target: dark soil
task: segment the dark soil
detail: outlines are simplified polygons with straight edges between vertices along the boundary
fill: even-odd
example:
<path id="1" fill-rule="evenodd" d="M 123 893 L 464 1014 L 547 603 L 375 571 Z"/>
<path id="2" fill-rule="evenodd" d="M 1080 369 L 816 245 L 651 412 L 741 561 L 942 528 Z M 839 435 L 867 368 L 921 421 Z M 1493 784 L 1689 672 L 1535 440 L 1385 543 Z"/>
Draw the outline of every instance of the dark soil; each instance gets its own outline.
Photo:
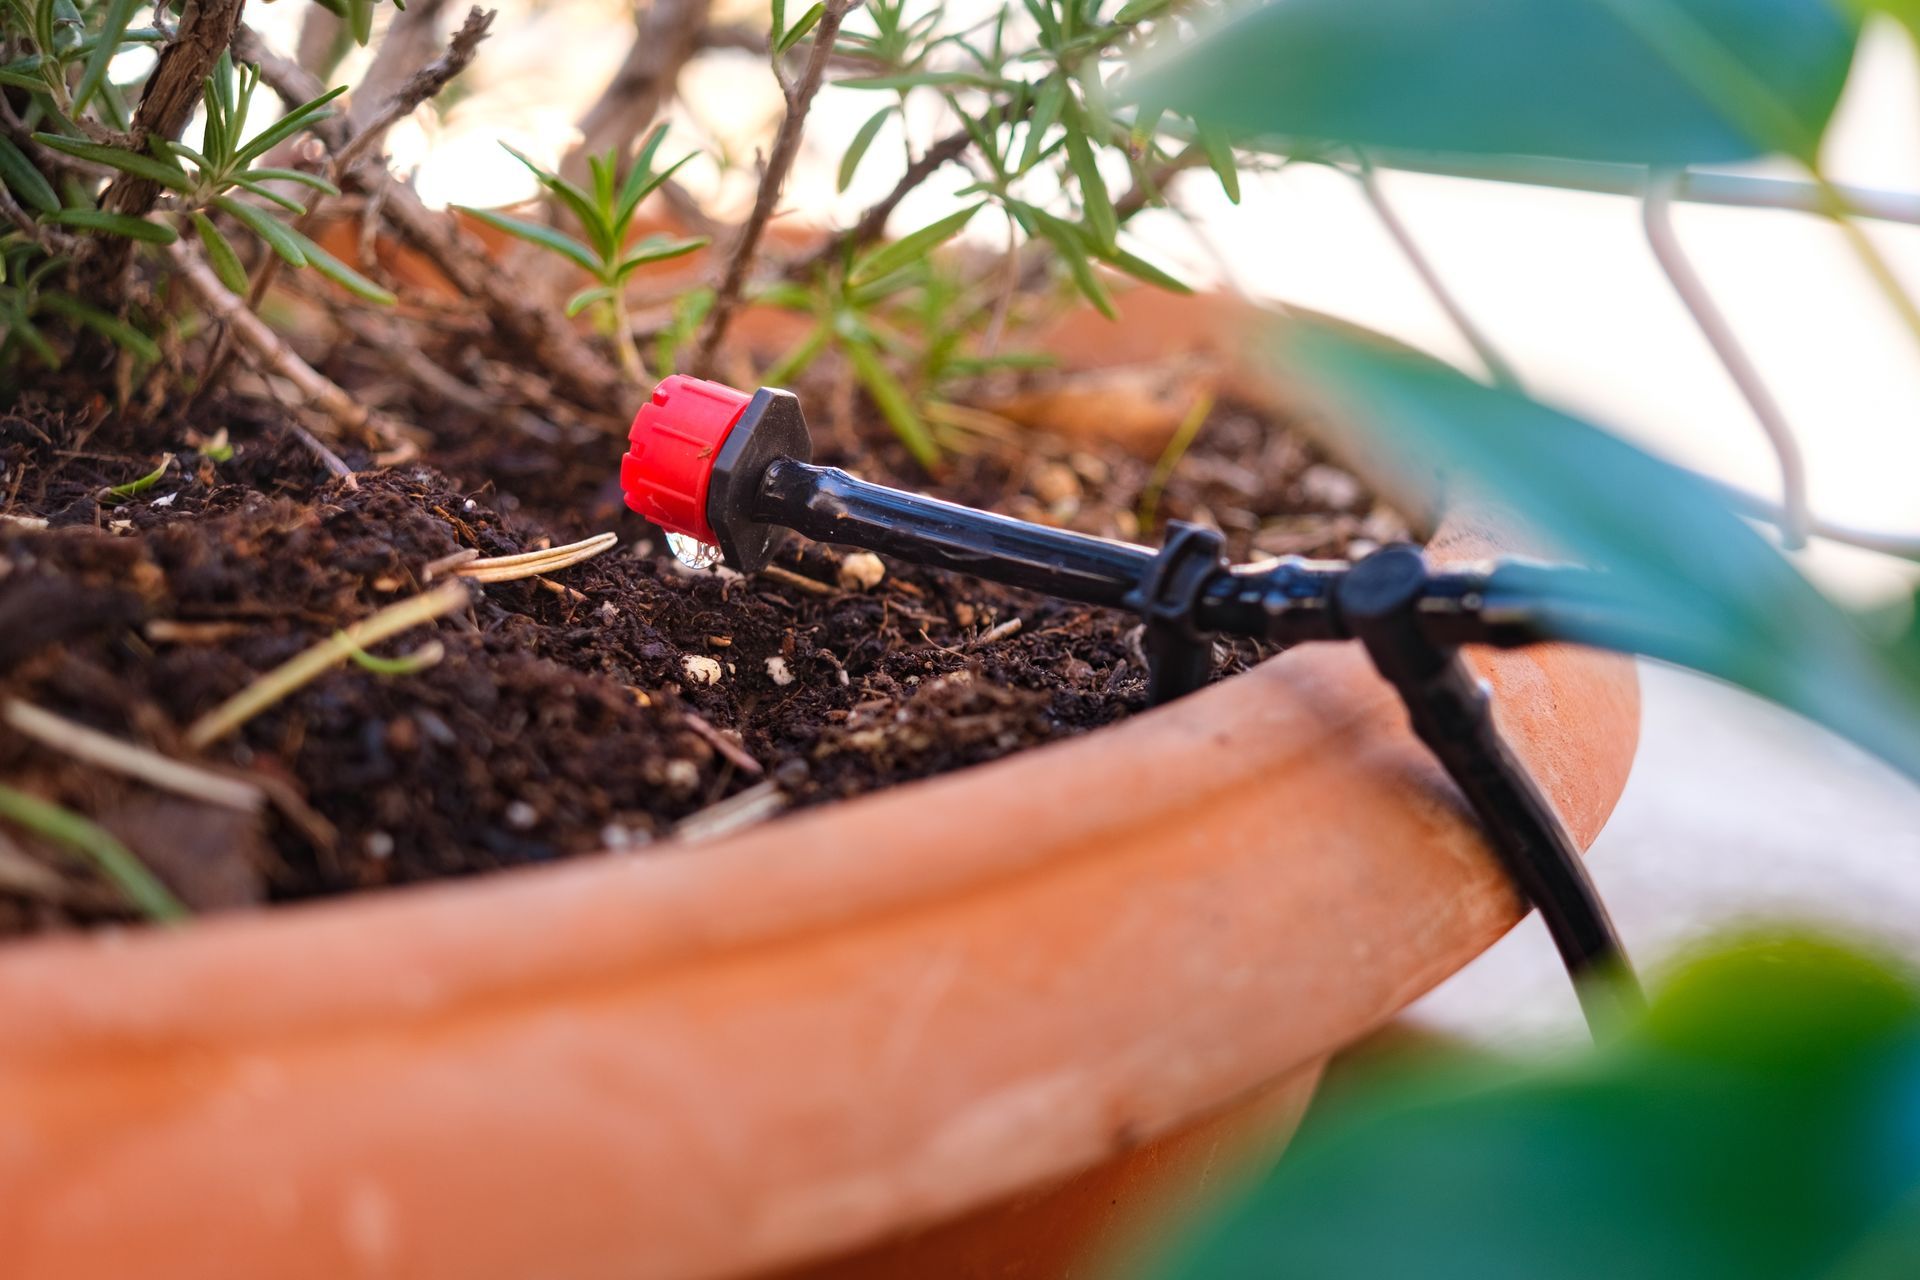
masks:
<path id="1" fill-rule="evenodd" d="M 872 588 L 838 586 L 845 552 L 793 542 L 774 577 L 683 571 L 620 503 L 614 474 L 623 441 L 603 435 L 545 440 L 482 422 L 439 433 L 421 459 L 389 466 L 342 447 L 358 483 L 335 479 L 273 406 L 233 399 L 201 405 L 191 420 L 130 427 L 101 412 L 62 415 L 26 404 L 0 417 L 0 704 L 28 703 L 116 737 L 266 785 L 274 803 L 259 815 L 224 809 L 131 781 L 0 725 L 0 780 L 86 816 L 115 834 L 196 912 L 289 900 L 645 845 L 675 832 L 699 835 L 983 761 L 1108 723 L 1144 705 L 1144 671 L 1133 619 L 892 562 Z M 1216 411 L 1159 499 L 1160 516 L 1213 522 L 1227 532 L 1234 553 L 1337 554 L 1402 532 L 1356 485 L 1276 424 L 1231 407 Z M 201 753 L 187 747 L 183 728 L 266 671 L 377 609 L 421 591 L 428 566 L 466 548 L 494 557 L 611 529 L 622 539 L 611 552 L 550 576 L 472 588 L 470 607 L 374 648 L 390 658 L 437 637 L 445 656 L 412 675 L 338 666 Z M 1134 516 L 1151 462 L 1029 437 L 980 446 L 935 484 L 916 474 L 891 442 L 830 449 L 828 459 L 881 479 L 1109 536 L 1143 537 Z M 116 888 L 70 850 L 0 821 L 0 934 L 132 919 Z M 159 482 L 126 498 L 106 493 L 151 471 L 165 450 L 179 456 Z M 1264 655 L 1245 644 L 1217 651 L 1219 676 Z"/>

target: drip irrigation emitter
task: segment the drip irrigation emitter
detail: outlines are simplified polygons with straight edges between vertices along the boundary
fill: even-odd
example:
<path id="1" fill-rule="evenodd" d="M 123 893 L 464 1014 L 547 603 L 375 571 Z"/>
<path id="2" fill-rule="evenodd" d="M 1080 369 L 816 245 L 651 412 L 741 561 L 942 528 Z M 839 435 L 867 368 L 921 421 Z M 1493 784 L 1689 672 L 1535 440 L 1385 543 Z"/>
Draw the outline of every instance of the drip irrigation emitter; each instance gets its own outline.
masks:
<path id="1" fill-rule="evenodd" d="M 664 378 L 635 419 L 620 473 L 628 506 L 665 530 L 675 555 L 697 567 L 723 562 L 743 574 L 766 567 L 784 530 L 1080 602 L 1135 611 L 1143 620 L 1151 702 L 1162 703 L 1198 689 L 1210 675 L 1214 636 L 1239 635 L 1282 645 L 1356 639 L 1405 703 L 1415 732 L 1461 789 L 1518 892 L 1543 917 L 1596 1031 L 1615 1024 L 1641 997 L 1619 940 L 1568 833 L 1547 798 L 1495 725 L 1489 686 L 1474 676 L 1458 652 L 1464 643 L 1510 648 L 1557 639 L 1547 623 L 1566 611 L 1545 607 L 1542 566 L 1513 562 L 1470 568 L 1433 569 L 1416 546 L 1390 545 L 1351 563 L 1289 557 L 1248 565 L 1229 565 L 1218 532 L 1176 522 L 1159 550 L 1034 524 L 861 480 L 839 469 L 812 465 L 810 436 L 796 396 L 770 387 L 749 394 L 683 375 Z"/>

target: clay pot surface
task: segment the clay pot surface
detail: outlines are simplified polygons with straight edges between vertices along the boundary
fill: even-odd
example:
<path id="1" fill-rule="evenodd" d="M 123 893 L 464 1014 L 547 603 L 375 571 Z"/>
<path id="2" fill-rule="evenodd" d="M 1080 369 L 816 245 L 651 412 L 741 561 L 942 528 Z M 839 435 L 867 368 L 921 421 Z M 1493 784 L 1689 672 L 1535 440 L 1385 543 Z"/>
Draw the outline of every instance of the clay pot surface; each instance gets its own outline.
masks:
<path id="1" fill-rule="evenodd" d="M 0 955 L 0 1233 L 9 1277 L 558 1277 L 580 1280 L 747 1275 L 883 1245 L 848 1274 L 977 1274 L 1065 1239 L 1081 1257 L 1113 1245 L 1097 1207 L 1143 1179 L 1140 1152 L 1178 1151 L 1202 1166 L 1223 1126 L 1283 1135 L 1323 1058 L 1381 1023 L 1504 933 L 1519 909 L 1443 776 L 1406 730 L 1402 710 L 1355 646 L 1304 647 L 1182 701 L 1080 739 L 752 829 L 730 839 L 150 931 L 33 941 Z M 1583 844 L 1595 835 L 1626 780 L 1638 726 L 1631 664 L 1585 652 L 1546 648 L 1476 659 L 1495 686 L 1505 726 Z M 933 1252 L 882 1243 L 917 1230 Z"/>

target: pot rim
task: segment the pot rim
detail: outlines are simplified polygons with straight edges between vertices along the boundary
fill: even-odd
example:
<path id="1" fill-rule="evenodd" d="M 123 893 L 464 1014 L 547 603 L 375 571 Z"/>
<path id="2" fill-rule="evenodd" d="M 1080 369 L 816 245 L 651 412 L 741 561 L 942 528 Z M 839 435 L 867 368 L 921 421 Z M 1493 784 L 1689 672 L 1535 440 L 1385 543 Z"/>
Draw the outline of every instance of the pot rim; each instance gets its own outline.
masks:
<path id="1" fill-rule="evenodd" d="M 65 936 L 0 952 L 0 1226 L 46 1274 L 194 1274 L 197 1245 L 280 1274 L 525 1274 L 564 1239 L 569 1275 L 724 1275 L 824 1254 L 1065 1174 L 1231 1102 L 1375 1027 L 1510 928 L 1518 906 L 1442 773 L 1407 731 L 1397 702 L 1352 645 L 1299 648 L 1188 698 L 1081 737 L 764 825 L 718 840 L 200 922 L 182 932 Z M 1496 686 L 1503 724 L 1585 847 L 1612 808 L 1633 756 L 1638 704 L 1631 663 L 1552 647 L 1474 659 Z M 545 1198 L 494 1168 L 506 1152 L 569 1191 Z M 254 1212 L 236 1228 L 235 1196 Z"/>

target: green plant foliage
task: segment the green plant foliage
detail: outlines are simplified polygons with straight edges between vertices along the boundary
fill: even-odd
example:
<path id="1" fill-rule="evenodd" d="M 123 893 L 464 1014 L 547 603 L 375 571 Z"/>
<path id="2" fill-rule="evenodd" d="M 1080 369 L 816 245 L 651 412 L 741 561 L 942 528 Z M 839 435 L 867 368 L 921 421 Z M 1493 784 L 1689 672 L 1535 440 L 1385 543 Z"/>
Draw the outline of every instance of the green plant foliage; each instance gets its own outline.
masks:
<path id="1" fill-rule="evenodd" d="M 1289 145 L 1329 141 L 1387 148 L 1533 155 L 1678 166 L 1735 161 L 1780 151 L 1811 162 L 1849 72 L 1858 25 L 1834 0 L 1328 0 L 1266 0 L 1160 62 L 1135 90 L 1136 97 L 1165 103 L 1215 124 Z"/>
<path id="2" fill-rule="evenodd" d="M 632 274 L 642 266 L 690 254 L 709 243 L 706 237 L 686 238 L 653 235 L 631 244 L 633 223 L 641 203 L 695 156 L 691 153 L 663 169 L 653 167 L 668 128 L 663 124 L 652 131 L 629 167 L 624 182 L 617 178 L 618 152 L 589 158 L 591 192 L 545 169 L 511 147 L 504 148 L 532 172 L 545 192 L 579 222 L 585 241 L 544 224 L 487 210 L 464 208 L 466 213 L 506 233 L 565 258 L 592 276 L 596 284 L 574 295 L 566 310 L 572 316 L 591 306 L 599 310 L 628 375 L 638 382 L 644 375 L 625 302 L 625 285 Z"/>
<path id="3" fill-rule="evenodd" d="M 1543 1066 L 1433 1063 L 1347 1096 L 1230 1215 L 1185 1241 L 1160 1275 L 1210 1279 L 1420 1276 L 1440 1280 L 1698 1280 L 1702 1277 L 1892 1277 L 1910 1274 L 1920 1236 L 1920 1006 L 1912 976 L 1873 958 L 1806 936 L 1752 936 L 1685 966 L 1666 985 L 1643 1022 L 1600 1050 Z"/>
<path id="4" fill-rule="evenodd" d="M 1550 624 L 1568 638 L 1645 652 L 1712 674 L 1826 724 L 1920 778 L 1920 683 L 1910 650 L 1875 639 L 1858 619 L 1825 597 L 1731 508 L 1711 482 L 1642 452 L 1598 427 L 1513 393 L 1488 388 L 1441 364 L 1316 325 L 1291 328 L 1283 346 L 1287 369 L 1327 396 L 1356 434 L 1355 442 L 1388 488 L 1428 503 L 1478 495 L 1516 513 L 1553 541 L 1558 552 L 1601 571 L 1547 571 L 1517 564 L 1506 580 L 1545 599 Z"/>
<path id="5" fill-rule="evenodd" d="M 63 362 L 61 352 L 42 330 L 41 321 L 48 316 L 60 317 L 77 328 L 97 333 L 142 360 L 157 360 L 161 352 L 150 337 L 124 320 L 48 286 L 66 264 L 65 258 L 47 255 L 33 242 L 18 232 L 0 236 L 0 374 L 9 369 L 24 351 L 48 369 L 58 369 Z"/>

